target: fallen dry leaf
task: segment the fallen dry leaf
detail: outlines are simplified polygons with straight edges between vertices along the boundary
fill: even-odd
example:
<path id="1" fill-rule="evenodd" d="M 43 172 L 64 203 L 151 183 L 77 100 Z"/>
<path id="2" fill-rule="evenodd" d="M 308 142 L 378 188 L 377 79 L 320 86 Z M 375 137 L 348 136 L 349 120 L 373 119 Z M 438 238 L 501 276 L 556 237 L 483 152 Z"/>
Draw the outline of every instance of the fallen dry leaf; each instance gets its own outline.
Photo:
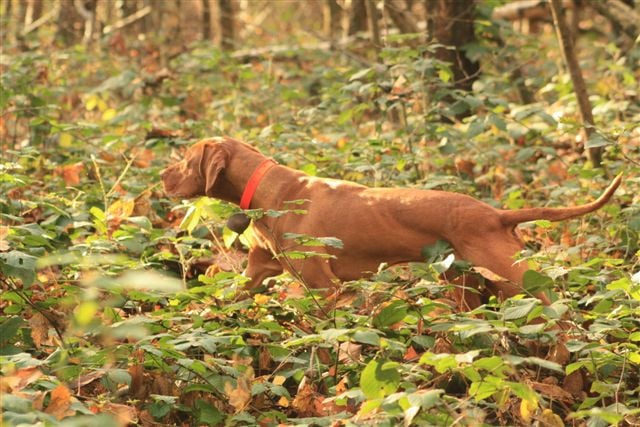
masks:
<path id="1" fill-rule="evenodd" d="M 538 418 L 541 427 L 564 427 L 565 424 L 560 416 L 556 414 L 550 409 L 544 409 L 541 414 Z"/>
<path id="2" fill-rule="evenodd" d="M 584 382 L 582 372 L 579 370 L 577 370 L 566 376 L 563 382 L 563 390 L 564 390 L 574 396 L 579 396 L 583 393 L 584 389 Z"/>
<path id="3" fill-rule="evenodd" d="M 136 363 L 129 366 L 128 372 L 131 377 L 130 390 L 130 394 L 135 398 L 140 399 L 146 397 L 147 393 L 147 388 L 145 384 L 144 369 L 142 363 Z"/>
<path id="4" fill-rule="evenodd" d="M 56 175 L 61 176 L 67 186 L 75 186 L 80 184 L 80 174 L 84 169 L 84 164 L 79 162 L 74 164 L 68 165 L 64 165 L 56 168 L 54 172 Z"/>
<path id="5" fill-rule="evenodd" d="M 535 382 L 534 381 L 531 385 L 533 389 L 543 395 L 555 400 L 570 404 L 574 403 L 574 400 L 570 392 L 566 391 L 561 387 L 557 385 Z"/>
<path id="6" fill-rule="evenodd" d="M 263 371 L 269 370 L 271 366 L 272 360 L 272 358 L 268 348 L 265 346 L 260 349 L 260 351 L 258 361 L 258 365 L 260 370 Z"/>
<path id="7" fill-rule="evenodd" d="M 160 395 L 174 395 L 174 384 L 171 376 L 161 372 L 157 371 L 150 375 L 152 381 L 150 385 L 150 393 Z"/>
<path id="8" fill-rule="evenodd" d="M 324 415 L 323 404 L 324 397 L 317 392 L 312 384 L 305 383 L 298 391 L 295 397 L 291 403 L 291 407 L 296 410 L 297 414 L 302 417 L 319 416 Z"/>
<path id="9" fill-rule="evenodd" d="M 236 388 L 229 382 L 225 383 L 224 389 L 225 393 L 229 399 L 229 403 L 234 407 L 236 413 L 240 412 L 246 408 L 251 401 L 251 384 L 254 377 L 253 369 L 250 367 L 236 380 Z"/>
<path id="10" fill-rule="evenodd" d="M 66 386 L 61 384 L 52 390 L 49 404 L 44 412 L 51 415 L 60 420 L 76 412 L 70 409 L 71 403 L 71 392 Z"/>
<path id="11" fill-rule="evenodd" d="M 550 348 L 548 355 L 546 358 L 548 360 L 559 364 L 563 366 L 567 364 L 570 359 L 570 354 L 566 346 L 563 342 L 559 342 Z"/>
<path id="12" fill-rule="evenodd" d="M 149 149 L 134 149 L 133 151 L 134 159 L 133 164 L 137 167 L 142 168 L 146 168 L 150 166 L 153 159 L 154 155 L 153 151 Z"/>
<path id="13" fill-rule="evenodd" d="M 413 346 L 409 346 L 409 347 L 402 358 L 407 361 L 416 360 L 419 356 L 419 355 L 415 349 L 414 350 Z"/>
<path id="14" fill-rule="evenodd" d="M 39 369 L 35 367 L 30 367 L 28 368 L 20 369 L 8 375 L 0 376 L 0 392 L 16 392 L 21 390 L 28 385 L 35 381 L 43 375 Z"/>
<path id="15" fill-rule="evenodd" d="M 530 422 L 538 407 L 537 400 L 522 399 L 520 406 L 520 415 L 525 422 L 526 423 L 530 423 Z"/>
<path id="16" fill-rule="evenodd" d="M 121 218 L 119 219 L 127 218 L 131 216 L 134 210 L 135 206 L 135 201 L 132 199 L 123 200 L 125 199 L 121 199 L 116 201 L 110 205 L 107 211 L 111 218 Z"/>
<path id="17" fill-rule="evenodd" d="M 36 347 L 39 348 L 48 340 L 49 334 L 48 334 L 50 326 L 47 320 L 41 313 L 37 312 L 29 319 L 28 323 L 31 328 L 31 336 Z"/>
<path id="18" fill-rule="evenodd" d="M 9 231 L 9 227 L 1 226 L 0 227 L 0 252 L 4 252 L 9 250 L 10 249 L 9 242 L 5 239 L 8 235 Z"/>
<path id="19" fill-rule="evenodd" d="M 107 403 L 103 408 L 102 412 L 114 415 L 119 426 L 125 427 L 137 422 L 137 411 L 135 407 L 130 406 L 122 404 L 112 403 Z"/>
<path id="20" fill-rule="evenodd" d="M 361 353 L 362 345 L 361 345 L 346 341 L 340 344 L 338 355 L 338 361 L 342 364 L 346 364 L 360 361 L 361 357 Z"/>

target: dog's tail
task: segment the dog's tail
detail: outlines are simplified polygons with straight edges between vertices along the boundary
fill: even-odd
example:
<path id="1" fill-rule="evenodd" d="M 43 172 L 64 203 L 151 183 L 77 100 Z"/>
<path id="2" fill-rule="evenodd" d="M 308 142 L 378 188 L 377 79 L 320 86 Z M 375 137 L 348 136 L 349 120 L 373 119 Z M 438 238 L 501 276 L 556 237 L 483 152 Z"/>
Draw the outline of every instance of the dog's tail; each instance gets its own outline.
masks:
<path id="1" fill-rule="evenodd" d="M 576 217 L 597 210 L 607 203 L 614 193 L 620 184 L 622 179 L 622 173 L 616 176 L 608 187 L 598 199 L 590 203 L 578 206 L 565 208 L 528 208 L 516 210 L 500 210 L 501 222 L 506 226 L 514 226 L 520 223 L 536 220 L 560 221 Z"/>

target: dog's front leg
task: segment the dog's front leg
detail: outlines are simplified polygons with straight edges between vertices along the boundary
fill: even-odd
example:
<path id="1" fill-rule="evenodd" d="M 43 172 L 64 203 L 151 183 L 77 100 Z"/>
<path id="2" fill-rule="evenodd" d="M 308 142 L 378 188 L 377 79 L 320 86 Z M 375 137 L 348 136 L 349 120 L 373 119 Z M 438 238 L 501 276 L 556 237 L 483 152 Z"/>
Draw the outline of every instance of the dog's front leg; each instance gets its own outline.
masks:
<path id="1" fill-rule="evenodd" d="M 281 263 L 273 257 L 273 255 L 269 249 L 257 246 L 258 247 L 251 248 L 248 255 L 248 263 L 243 275 L 250 279 L 244 287 L 249 291 L 251 291 L 261 285 L 266 278 L 275 276 L 281 274 L 283 270 Z"/>

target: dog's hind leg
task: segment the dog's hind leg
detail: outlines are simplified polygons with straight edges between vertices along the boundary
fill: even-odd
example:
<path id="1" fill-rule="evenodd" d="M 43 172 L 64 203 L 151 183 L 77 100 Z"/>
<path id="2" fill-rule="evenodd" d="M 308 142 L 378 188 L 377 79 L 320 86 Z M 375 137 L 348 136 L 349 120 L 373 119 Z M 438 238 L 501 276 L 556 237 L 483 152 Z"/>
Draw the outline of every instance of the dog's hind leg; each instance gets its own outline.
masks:
<path id="1" fill-rule="evenodd" d="M 488 236 L 470 239 L 456 249 L 464 259 L 478 266 L 484 267 L 509 281 L 495 281 L 489 289 L 495 294 L 500 294 L 504 299 L 520 293 L 525 293 L 523 286 L 523 275 L 529 269 L 525 261 L 519 261 L 514 258 L 522 250 L 523 244 L 512 232 L 505 230 L 499 233 L 495 232 Z M 551 303 L 546 294 L 539 292 L 534 295 L 540 299 L 543 304 L 547 305 Z"/>

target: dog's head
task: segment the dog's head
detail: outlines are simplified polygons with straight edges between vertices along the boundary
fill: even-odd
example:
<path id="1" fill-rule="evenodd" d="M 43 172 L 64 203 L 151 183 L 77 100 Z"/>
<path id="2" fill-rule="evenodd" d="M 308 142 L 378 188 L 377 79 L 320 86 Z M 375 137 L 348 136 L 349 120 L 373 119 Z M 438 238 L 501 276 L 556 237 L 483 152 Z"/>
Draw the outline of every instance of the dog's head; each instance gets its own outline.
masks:
<path id="1" fill-rule="evenodd" d="M 229 152 L 224 142 L 216 140 L 203 140 L 188 148 L 182 160 L 167 167 L 160 175 L 162 180 L 165 191 L 169 196 L 189 198 L 206 195 L 213 196 L 213 188 L 227 164 L 229 159 Z"/>

